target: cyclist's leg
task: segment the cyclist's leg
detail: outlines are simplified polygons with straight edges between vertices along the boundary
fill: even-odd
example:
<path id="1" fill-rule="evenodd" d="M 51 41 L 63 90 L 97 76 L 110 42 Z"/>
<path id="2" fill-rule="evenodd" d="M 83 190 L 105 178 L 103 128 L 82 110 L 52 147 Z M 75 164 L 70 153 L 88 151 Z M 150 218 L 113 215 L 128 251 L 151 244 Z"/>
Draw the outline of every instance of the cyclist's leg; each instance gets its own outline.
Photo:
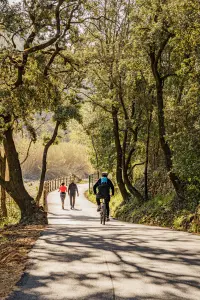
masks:
<path id="1" fill-rule="evenodd" d="M 96 198 L 96 202 L 98 207 L 97 210 L 98 211 L 100 211 L 100 199 L 97 194 Z"/>
<path id="2" fill-rule="evenodd" d="M 105 200 L 106 207 L 107 215 L 107 219 L 109 219 L 110 207 L 109 209 L 110 197 L 109 195 Z"/>

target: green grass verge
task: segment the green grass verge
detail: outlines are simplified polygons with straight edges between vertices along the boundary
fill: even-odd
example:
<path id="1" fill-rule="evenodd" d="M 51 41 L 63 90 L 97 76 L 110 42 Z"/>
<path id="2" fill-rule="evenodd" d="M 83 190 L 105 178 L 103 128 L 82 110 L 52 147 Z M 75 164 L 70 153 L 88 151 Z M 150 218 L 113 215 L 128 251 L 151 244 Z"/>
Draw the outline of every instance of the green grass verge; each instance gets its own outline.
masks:
<path id="1" fill-rule="evenodd" d="M 12 199 L 8 198 L 7 201 L 7 209 L 8 217 L 6 218 L 1 217 L 0 220 L 0 228 L 1 228 L 5 225 L 13 224 L 17 224 L 20 221 L 21 215 L 20 211 L 16 203 Z"/>
<path id="2" fill-rule="evenodd" d="M 116 195 L 111 197 L 110 204 L 110 212 L 111 216 L 115 217 L 115 212 L 116 210 L 120 205 L 122 201 L 122 199 L 120 195 L 121 194 L 116 194 Z M 85 193 L 85 197 L 90 201 L 95 204 L 96 204 L 96 196 L 94 194 L 90 194 L 87 190 Z"/>
<path id="3" fill-rule="evenodd" d="M 19 209 L 17 205 L 14 201 L 15 200 L 11 199 L 7 194 L 6 204 L 8 216 L 7 218 L 0 217 L 0 228 L 1 228 L 5 225 L 15 224 L 19 223 L 21 216 L 20 210 Z M 39 181 L 33 181 L 31 182 L 25 182 L 24 185 L 29 194 L 34 198 L 36 197 L 38 190 Z"/>
<path id="4" fill-rule="evenodd" d="M 163 196 L 159 196 L 142 204 L 135 199 L 130 199 L 129 203 L 122 205 L 122 198 L 120 194 L 116 194 L 115 196 L 111 198 L 110 207 L 111 211 L 111 215 L 119 220 L 133 223 L 150 225 L 173 228 L 173 229 L 180 230 L 191 232 L 199 232 L 200 228 L 199 224 L 195 222 L 194 213 L 186 209 L 179 209 L 176 199 L 173 193 Z M 95 195 L 91 194 L 86 191 L 85 195 L 90 201 L 96 204 Z"/>

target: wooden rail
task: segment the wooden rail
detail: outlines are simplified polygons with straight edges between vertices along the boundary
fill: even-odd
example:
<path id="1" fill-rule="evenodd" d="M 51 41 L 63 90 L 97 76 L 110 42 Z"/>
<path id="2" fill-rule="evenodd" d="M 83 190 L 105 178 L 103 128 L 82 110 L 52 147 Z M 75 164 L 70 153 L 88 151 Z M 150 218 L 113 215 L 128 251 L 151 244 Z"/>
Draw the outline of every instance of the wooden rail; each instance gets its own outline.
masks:
<path id="1" fill-rule="evenodd" d="M 64 185 L 69 185 L 72 180 L 74 180 L 76 183 L 81 181 L 82 180 L 75 175 L 73 174 L 66 177 L 62 177 L 47 181 L 44 182 L 44 187 L 43 191 L 42 204 L 44 208 L 45 211 L 47 211 L 47 197 L 48 193 L 58 189 L 63 182 L 66 184 Z"/>

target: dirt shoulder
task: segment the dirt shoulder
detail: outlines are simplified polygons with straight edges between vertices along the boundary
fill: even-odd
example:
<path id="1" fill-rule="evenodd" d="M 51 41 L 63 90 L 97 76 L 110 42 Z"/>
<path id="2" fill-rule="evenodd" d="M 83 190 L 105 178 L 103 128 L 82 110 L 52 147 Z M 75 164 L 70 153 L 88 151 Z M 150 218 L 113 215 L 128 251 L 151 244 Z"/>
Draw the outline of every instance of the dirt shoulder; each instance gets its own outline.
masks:
<path id="1" fill-rule="evenodd" d="M 28 253 L 31 249 L 45 227 L 42 225 L 27 225 L 29 226 L 13 225 L 0 230 L 0 299 L 4 299 L 13 289 L 15 285 L 20 279 L 27 263 Z"/>

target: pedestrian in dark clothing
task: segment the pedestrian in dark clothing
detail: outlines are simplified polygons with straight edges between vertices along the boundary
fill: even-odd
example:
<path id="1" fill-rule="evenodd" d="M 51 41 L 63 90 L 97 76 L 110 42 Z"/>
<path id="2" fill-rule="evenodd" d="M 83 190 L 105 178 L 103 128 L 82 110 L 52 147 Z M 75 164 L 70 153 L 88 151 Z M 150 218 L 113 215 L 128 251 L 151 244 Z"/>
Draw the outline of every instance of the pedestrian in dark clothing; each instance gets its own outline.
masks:
<path id="1" fill-rule="evenodd" d="M 74 180 L 71 180 L 73 181 L 69 184 L 68 189 L 68 194 L 70 198 L 70 203 L 71 209 L 74 209 L 76 194 L 76 192 L 78 197 L 79 195 L 78 188 L 76 184 L 75 185 Z"/>
<path id="2" fill-rule="evenodd" d="M 100 203 L 100 199 L 105 199 L 106 208 L 107 214 L 107 221 L 110 221 L 109 216 L 110 208 L 109 210 L 110 194 L 110 190 L 112 191 L 112 195 L 114 195 L 114 186 L 111 180 L 107 178 L 108 174 L 105 172 L 102 173 L 102 178 L 99 179 L 93 187 L 94 194 L 96 195 L 96 201 L 98 206 L 97 211 L 100 211 L 101 208 Z M 97 190 L 98 188 L 98 192 L 97 194 Z"/>

